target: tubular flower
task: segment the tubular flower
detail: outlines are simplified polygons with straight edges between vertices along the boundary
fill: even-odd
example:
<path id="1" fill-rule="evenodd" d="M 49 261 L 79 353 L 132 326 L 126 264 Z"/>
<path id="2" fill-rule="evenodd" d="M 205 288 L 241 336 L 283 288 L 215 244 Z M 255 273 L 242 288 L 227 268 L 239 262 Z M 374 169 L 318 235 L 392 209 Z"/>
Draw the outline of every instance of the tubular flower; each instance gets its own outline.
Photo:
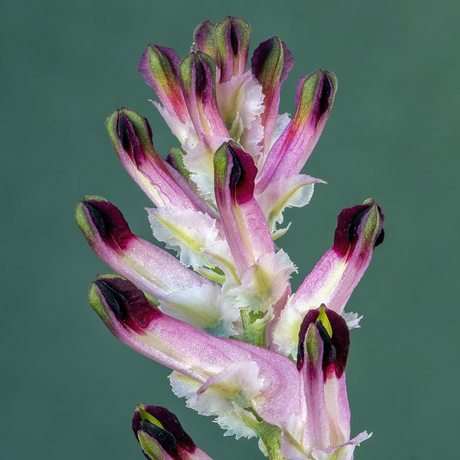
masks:
<path id="1" fill-rule="evenodd" d="M 273 243 L 290 228 L 279 229 L 286 207 L 304 207 L 312 197 L 314 184 L 322 181 L 301 173 L 329 117 L 338 84 L 334 74 L 320 69 L 302 78 L 298 86 L 295 113 L 291 121 L 287 114 L 278 114 L 281 87 L 294 63 L 290 51 L 277 36 L 260 43 L 247 66 L 251 29 L 244 19 L 227 17 L 215 25 L 207 21 L 195 28 L 192 52 L 182 59 L 171 49 L 150 44 L 141 59 L 138 69 L 159 100 L 154 104 L 180 143 L 164 159 L 154 148 L 151 128 L 146 118 L 130 109 L 115 110 L 107 120 L 107 131 L 118 156 L 129 174 L 154 204 L 147 212 L 154 237 L 176 253 L 177 257 L 132 233 L 120 210 L 102 197 L 88 196 L 76 206 L 76 221 L 91 247 L 117 274 L 100 275 L 89 289 L 89 302 L 111 332 L 129 347 L 173 370 L 170 379 L 174 393 L 201 414 L 214 416 L 221 427 L 236 438 L 258 436 L 260 449 L 272 459 L 352 460 L 355 446 L 370 436 L 365 432 L 350 440 L 350 413 L 346 391 L 345 369 L 350 343 L 349 330 L 360 326 L 358 314 L 344 313 L 344 307 L 371 260 L 374 248 L 383 241 L 383 213 L 373 199 L 340 212 L 333 244 L 294 294 L 289 280 L 296 268 L 287 254 Z M 134 432 L 147 459 L 203 459 L 210 458 L 194 445 L 173 414 L 161 407 L 138 406 L 133 421 Z"/>

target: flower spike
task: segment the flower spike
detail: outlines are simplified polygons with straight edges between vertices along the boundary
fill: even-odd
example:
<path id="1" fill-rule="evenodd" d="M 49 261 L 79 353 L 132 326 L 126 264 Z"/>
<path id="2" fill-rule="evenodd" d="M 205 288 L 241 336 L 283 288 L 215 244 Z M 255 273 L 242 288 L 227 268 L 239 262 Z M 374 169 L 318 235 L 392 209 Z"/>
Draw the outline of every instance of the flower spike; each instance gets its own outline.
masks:
<path id="1" fill-rule="evenodd" d="M 185 432 L 176 416 L 165 408 L 158 406 L 144 406 L 139 404 L 136 408 L 132 422 L 132 428 L 137 440 L 140 444 L 144 454 L 148 459 L 153 460 L 213 460 L 209 456 L 196 446 L 188 434 Z"/>
<path id="2" fill-rule="evenodd" d="M 301 173 L 330 115 L 338 85 L 334 73 L 320 69 L 302 78 L 298 85 L 294 117 L 279 113 L 281 87 L 293 65 L 293 56 L 279 37 L 272 37 L 257 46 L 248 68 L 247 63 L 252 27 L 242 18 L 228 16 L 215 24 L 206 20 L 195 28 L 190 53 L 181 59 L 173 49 L 149 44 L 137 66 L 146 83 L 153 89 L 159 102 L 153 102 L 178 141 L 165 160 L 154 150 L 152 130 L 146 118 L 129 108 L 116 109 L 106 121 L 108 134 L 123 166 L 155 206 L 146 209 L 154 238 L 164 244 L 165 250 L 133 234 L 119 209 L 99 196 L 88 196 L 76 206 L 75 219 L 91 247 L 118 274 L 100 275 L 89 288 L 89 302 L 114 336 L 134 350 L 171 369 L 170 382 L 174 393 L 200 414 L 213 416 L 228 436 L 259 438 L 259 448 L 272 460 L 353 460 L 355 446 L 370 436 L 365 432 L 350 440 L 350 416 L 345 379 L 351 329 L 360 327 L 357 313 L 344 313 L 345 305 L 370 262 L 374 248 L 383 241 L 383 213 L 372 199 L 339 213 L 333 244 L 293 295 L 289 278 L 296 268 L 285 251 L 277 249 L 273 241 L 286 233 L 291 223 L 279 229 L 285 208 L 305 206 L 312 197 L 314 185 L 324 181 Z M 145 455 L 149 460 L 209 460 L 184 431 L 175 415 L 162 407 L 137 405 L 132 427 Z M 177 258 L 166 251 L 176 250 Z"/>

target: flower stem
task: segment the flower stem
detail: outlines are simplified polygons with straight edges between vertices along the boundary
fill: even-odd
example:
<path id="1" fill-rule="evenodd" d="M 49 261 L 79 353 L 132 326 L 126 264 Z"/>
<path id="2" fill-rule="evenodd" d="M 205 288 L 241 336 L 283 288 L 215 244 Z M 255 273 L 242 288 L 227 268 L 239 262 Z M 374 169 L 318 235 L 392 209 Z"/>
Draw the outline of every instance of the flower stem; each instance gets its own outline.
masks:
<path id="1" fill-rule="evenodd" d="M 243 338 L 245 342 L 262 347 L 266 348 L 266 338 L 265 336 L 266 322 L 262 319 L 264 315 L 264 312 L 256 313 L 248 310 L 247 306 L 246 308 L 241 309 L 241 315 L 243 326 Z"/>
<path id="2" fill-rule="evenodd" d="M 286 460 L 284 456 L 280 453 L 281 441 L 281 433 L 279 428 L 265 423 L 261 423 L 260 428 L 257 433 L 264 445 L 270 460 Z"/>

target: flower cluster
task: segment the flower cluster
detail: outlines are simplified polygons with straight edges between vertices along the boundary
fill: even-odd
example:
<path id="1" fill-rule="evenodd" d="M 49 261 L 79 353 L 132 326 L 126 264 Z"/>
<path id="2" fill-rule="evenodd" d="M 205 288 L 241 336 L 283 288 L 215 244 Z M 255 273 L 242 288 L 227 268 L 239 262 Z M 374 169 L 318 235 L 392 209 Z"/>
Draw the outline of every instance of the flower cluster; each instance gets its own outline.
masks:
<path id="1" fill-rule="evenodd" d="M 383 215 L 372 199 L 340 212 L 333 244 L 294 294 L 291 290 L 290 276 L 296 269 L 288 255 L 273 242 L 288 231 L 289 225 L 281 227 L 285 208 L 306 206 L 320 180 L 301 173 L 329 117 L 337 89 L 336 76 L 321 69 L 300 79 L 297 90 L 295 115 L 278 114 L 281 87 L 293 65 L 292 55 L 279 37 L 272 37 L 257 47 L 247 68 L 251 30 L 246 20 L 226 17 L 215 25 L 207 21 L 195 28 L 192 50 L 182 61 L 172 49 L 150 45 L 140 60 L 139 71 L 160 100 L 154 104 L 179 142 L 164 160 L 154 149 L 149 121 L 133 110 L 122 108 L 109 115 L 106 128 L 122 165 L 156 206 L 147 210 L 154 237 L 176 252 L 178 257 L 133 234 L 119 209 L 102 197 L 88 196 L 76 207 L 76 221 L 94 251 L 118 274 L 102 275 L 90 286 L 89 302 L 112 333 L 133 349 L 173 370 L 170 379 L 175 395 L 186 398 L 188 406 L 205 415 L 211 415 L 231 436 L 258 436 L 260 449 L 272 459 L 352 460 L 354 447 L 369 436 L 366 432 L 350 439 L 350 416 L 345 381 L 345 368 L 350 344 L 349 330 L 360 326 L 358 315 L 342 311 L 370 262 L 374 247 L 383 242 Z M 194 445 L 173 414 L 160 407 L 138 405 L 132 427 L 148 459 L 203 459 L 210 458 Z"/>

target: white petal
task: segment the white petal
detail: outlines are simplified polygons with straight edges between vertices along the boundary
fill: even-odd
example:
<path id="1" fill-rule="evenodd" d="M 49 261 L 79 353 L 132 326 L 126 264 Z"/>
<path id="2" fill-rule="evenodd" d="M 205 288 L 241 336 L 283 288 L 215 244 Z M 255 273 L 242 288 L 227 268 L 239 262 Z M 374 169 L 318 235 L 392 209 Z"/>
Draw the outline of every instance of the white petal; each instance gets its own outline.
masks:
<path id="1" fill-rule="evenodd" d="M 230 129 L 230 134 L 233 139 L 238 142 L 243 131 L 252 127 L 252 123 L 261 115 L 264 109 L 263 101 L 264 97 L 260 83 L 253 77 L 251 70 L 244 74 L 232 77 L 229 81 L 217 85 L 216 92 L 219 111 L 225 123 Z"/>
<path id="2" fill-rule="evenodd" d="M 270 149 L 285 129 L 291 120 L 290 117 L 289 113 L 283 113 L 285 114 L 278 115 L 274 129 L 269 149 Z"/>
<path id="3" fill-rule="evenodd" d="M 347 323 L 347 325 L 350 330 L 360 328 L 360 322 L 363 317 L 364 316 L 359 316 L 358 313 L 354 312 L 342 312 L 342 316 L 345 320 Z"/>
<path id="4" fill-rule="evenodd" d="M 291 177 L 288 179 L 281 179 L 271 184 L 261 193 L 255 196 L 264 213 L 271 231 L 274 233 L 276 232 L 276 225 L 283 223 L 283 213 L 286 208 L 293 207 L 302 207 L 308 204 L 313 194 L 315 183 L 321 183 L 324 181 L 303 174 Z"/>
<path id="5" fill-rule="evenodd" d="M 212 268 L 213 264 L 209 260 L 203 253 L 203 249 L 214 245 L 219 237 L 219 233 L 216 227 L 216 220 L 208 215 L 198 211 L 190 209 L 182 210 L 173 210 L 165 208 L 157 209 L 148 209 L 149 219 L 154 237 L 158 240 L 166 243 L 168 249 L 173 249 L 177 251 L 181 262 L 186 266 L 192 266 L 195 270 L 204 267 Z"/>
<path id="6" fill-rule="evenodd" d="M 256 435 L 250 427 L 251 423 L 258 423 L 253 415 L 242 408 L 250 406 L 252 399 L 258 396 L 263 385 L 263 381 L 258 377 L 259 369 L 255 362 L 233 363 L 223 371 L 202 384 L 194 380 L 175 372 L 169 376 L 174 393 L 179 397 L 185 397 L 187 401 L 187 406 L 193 408 L 203 415 L 217 416 L 216 422 L 226 431 L 225 436 L 234 436 L 238 439 L 242 437 L 252 437 Z"/>
<path id="7" fill-rule="evenodd" d="M 190 172 L 192 181 L 196 184 L 198 192 L 202 199 L 215 207 L 214 188 L 214 171 L 213 162 L 214 152 L 225 142 L 229 140 L 227 137 L 219 136 L 203 136 L 204 141 L 197 144 L 192 143 L 190 145 L 186 142 L 183 146 L 187 153 L 184 157 L 184 164 Z"/>
<path id="8" fill-rule="evenodd" d="M 276 253 L 268 253 L 259 258 L 258 263 L 247 270 L 243 275 L 241 279 L 241 285 L 228 291 L 227 295 L 234 299 L 236 306 L 240 308 L 248 307 L 252 311 L 267 311 L 278 302 L 289 286 L 289 282 L 290 276 L 296 269 L 289 257 L 282 249 Z"/>
<path id="9" fill-rule="evenodd" d="M 207 332 L 214 336 L 223 337 L 228 337 L 238 332 L 232 324 L 240 318 L 239 312 L 222 294 L 218 286 L 208 285 L 187 289 L 170 295 L 161 301 L 160 308 L 166 314 Z"/>
<path id="10" fill-rule="evenodd" d="M 361 445 L 359 444 L 368 439 L 372 436 L 372 433 L 362 432 L 352 440 L 340 446 L 332 447 L 325 449 L 313 449 L 312 456 L 314 460 L 353 460 L 355 447 Z"/>
<path id="11" fill-rule="evenodd" d="M 198 141 L 198 137 L 192 124 L 188 122 L 184 124 L 177 119 L 171 116 L 167 110 L 160 104 L 154 101 L 151 101 L 154 106 L 156 107 L 168 126 L 179 141 L 181 145 L 188 144 L 189 146 L 196 145 Z"/>
<path id="12" fill-rule="evenodd" d="M 292 296 L 288 301 L 272 331 L 273 336 L 272 341 L 275 350 L 286 356 L 296 359 L 297 357 L 297 349 L 299 329 L 305 314 L 302 315 L 297 309 L 291 305 Z"/>

